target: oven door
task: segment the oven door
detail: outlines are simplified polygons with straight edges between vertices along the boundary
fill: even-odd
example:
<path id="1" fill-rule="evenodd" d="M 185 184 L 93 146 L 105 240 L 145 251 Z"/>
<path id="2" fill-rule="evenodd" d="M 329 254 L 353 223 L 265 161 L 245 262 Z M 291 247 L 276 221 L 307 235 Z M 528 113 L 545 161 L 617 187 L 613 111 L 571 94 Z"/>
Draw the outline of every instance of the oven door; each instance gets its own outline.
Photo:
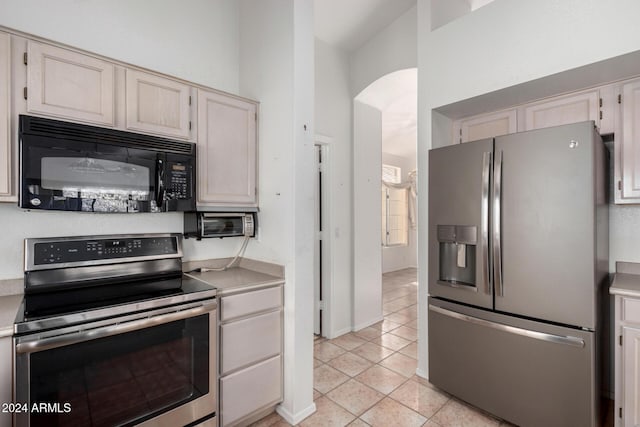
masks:
<path id="1" fill-rule="evenodd" d="M 183 426 L 196 421 L 214 425 L 217 408 L 216 332 L 217 322 L 217 303 L 212 300 L 183 306 L 160 309 L 82 325 L 22 336 L 14 338 L 15 350 L 15 374 L 14 401 L 17 409 L 14 422 L 16 426 L 125 426 L 141 424 L 151 426 Z"/>

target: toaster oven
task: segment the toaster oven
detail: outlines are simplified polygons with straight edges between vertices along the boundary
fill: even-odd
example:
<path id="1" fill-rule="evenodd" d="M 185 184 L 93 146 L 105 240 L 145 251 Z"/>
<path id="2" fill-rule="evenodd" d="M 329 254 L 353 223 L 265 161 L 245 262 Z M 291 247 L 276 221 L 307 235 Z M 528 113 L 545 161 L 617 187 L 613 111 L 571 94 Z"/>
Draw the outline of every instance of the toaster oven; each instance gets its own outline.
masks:
<path id="1" fill-rule="evenodd" d="M 217 238 L 241 236 L 255 237 L 255 212 L 226 212 L 222 213 L 200 212 L 188 212 L 184 214 L 184 233 L 185 237 L 194 237 L 199 240 L 203 238 Z"/>

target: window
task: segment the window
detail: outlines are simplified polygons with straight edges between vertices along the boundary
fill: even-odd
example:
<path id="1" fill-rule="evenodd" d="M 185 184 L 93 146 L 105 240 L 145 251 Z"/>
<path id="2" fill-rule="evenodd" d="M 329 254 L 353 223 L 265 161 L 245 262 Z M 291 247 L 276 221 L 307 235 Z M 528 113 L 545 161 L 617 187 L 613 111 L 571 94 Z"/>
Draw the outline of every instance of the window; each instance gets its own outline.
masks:
<path id="1" fill-rule="evenodd" d="M 391 186 L 383 185 L 381 192 L 382 224 L 382 245 L 385 247 L 408 245 L 408 189 Z M 402 173 L 401 168 L 383 164 L 382 169 L 383 183 L 400 184 Z"/>
<path id="2" fill-rule="evenodd" d="M 393 166 L 384 164 L 382 166 L 382 181 L 385 182 L 395 184 L 400 184 L 401 180 L 402 172 L 400 167 Z"/>

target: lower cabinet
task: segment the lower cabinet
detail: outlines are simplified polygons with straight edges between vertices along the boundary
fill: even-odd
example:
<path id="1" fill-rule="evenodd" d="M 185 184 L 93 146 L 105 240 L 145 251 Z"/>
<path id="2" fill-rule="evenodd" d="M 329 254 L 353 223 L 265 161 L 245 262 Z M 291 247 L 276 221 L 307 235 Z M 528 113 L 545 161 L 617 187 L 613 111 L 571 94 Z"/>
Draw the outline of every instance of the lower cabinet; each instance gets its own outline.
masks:
<path id="1" fill-rule="evenodd" d="M 282 284 L 269 288 L 221 297 L 220 356 L 220 422 L 222 426 L 245 426 L 254 421 L 281 401 L 283 397 L 283 361 L 282 357 L 283 335 Z"/>
<path id="2" fill-rule="evenodd" d="M 640 298 L 635 298 L 617 295 L 615 298 L 616 320 L 616 381 L 615 406 L 614 418 L 616 427 L 640 427 Z"/>
<path id="3" fill-rule="evenodd" d="M 279 403 L 282 399 L 282 356 L 278 355 L 265 361 L 256 364 L 242 370 L 221 378 L 220 383 L 221 407 L 222 426 L 241 425 L 244 418 L 248 423 L 253 422 L 248 417 L 261 410 Z"/>

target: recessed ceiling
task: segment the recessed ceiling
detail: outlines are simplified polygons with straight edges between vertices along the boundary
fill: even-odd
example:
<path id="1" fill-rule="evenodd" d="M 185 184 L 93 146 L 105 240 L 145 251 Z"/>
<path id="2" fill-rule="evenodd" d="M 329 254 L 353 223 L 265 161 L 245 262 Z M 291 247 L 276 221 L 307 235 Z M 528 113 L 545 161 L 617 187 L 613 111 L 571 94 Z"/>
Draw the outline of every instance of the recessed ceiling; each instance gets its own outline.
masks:
<path id="1" fill-rule="evenodd" d="M 314 31 L 317 38 L 329 44 L 347 51 L 354 51 L 416 4 L 416 0 L 314 0 L 314 14 L 315 26 Z"/>

